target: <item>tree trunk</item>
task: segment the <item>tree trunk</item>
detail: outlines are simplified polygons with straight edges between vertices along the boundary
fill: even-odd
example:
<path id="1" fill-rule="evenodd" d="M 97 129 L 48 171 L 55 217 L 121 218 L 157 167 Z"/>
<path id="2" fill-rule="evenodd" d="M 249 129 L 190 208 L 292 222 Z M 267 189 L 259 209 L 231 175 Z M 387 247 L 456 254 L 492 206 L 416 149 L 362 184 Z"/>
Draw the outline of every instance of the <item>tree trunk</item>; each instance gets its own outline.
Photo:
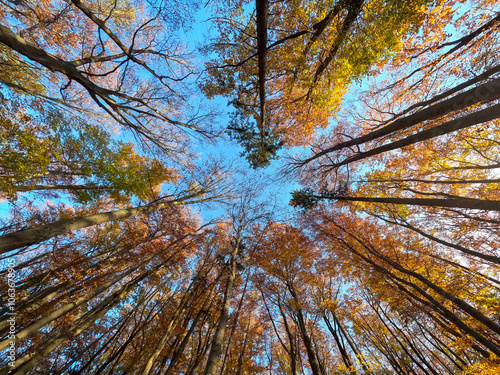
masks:
<path id="1" fill-rule="evenodd" d="M 457 198 L 438 199 L 430 198 L 390 198 L 368 197 L 357 197 L 341 196 L 329 197 L 314 195 L 315 198 L 344 201 L 351 201 L 368 202 L 390 204 L 398 204 L 422 206 L 435 207 L 449 207 L 458 208 L 475 209 L 495 211 L 500 211 L 500 201 L 496 200 L 482 200 L 478 199 L 461 197 Z"/>
<path id="2" fill-rule="evenodd" d="M 404 227 L 414 231 L 424 237 L 443 245 L 460 251 L 466 254 L 477 257 L 492 263 L 500 264 L 500 257 L 495 256 L 481 253 L 464 247 L 460 245 L 454 244 L 436 237 L 427 233 L 416 227 L 410 224 L 406 221 L 403 223 L 386 219 L 377 215 L 373 215 L 386 222 Z M 494 279 L 490 279 L 491 282 Z"/>
<path id="3" fill-rule="evenodd" d="M 388 346 L 387 342 L 379 337 L 371 326 L 371 325 L 367 323 L 365 319 L 363 319 L 366 324 L 366 327 L 358 323 L 358 327 L 359 325 L 365 333 L 367 337 L 372 343 L 375 347 L 387 360 L 389 364 L 393 369 L 396 374 L 401 375 L 408 375 L 408 371 L 405 370 L 401 365 L 399 361 L 395 356 L 391 347 Z"/>
<path id="4" fill-rule="evenodd" d="M 295 302 L 297 306 L 296 311 L 297 320 L 299 328 L 306 350 L 313 375 L 321 375 L 320 367 L 316 356 L 313 347 L 312 341 L 308 333 L 305 321 L 302 310 L 299 303 L 298 297 L 292 284 L 287 281 L 287 287 Z"/>
<path id="5" fill-rule="evenodd" d="M 83 296 L 63 306 L 51 313 L 45 316 L 16 334 L 17 340 L 22 340 L 32 333 L 36 332 L 46 325 L 72 310 L 84 304 L 105 291 L 113 285 L 147 264 L 162 252 L 186 237 L 186 236 L 181 239 L 173 242 L 164 248 L 145 259 L 140 263 L 121 274 L 114 277 L 107 282 L 95 288 L 87 293 Z M 159 265 L 152 268 L 147 272 L 143 278 L 152 273 L 176 255 L 175 252 Z M 9 339 L 0 342 L 0 350 L 5 349 L 9 344 Z"/>
<path id="6" fill-rule="evenodd" d="M 169 320 L 169 323 L 163 335 L 160 340 L 157 344 L 152 354 L 150 355 L 142 372 L 142 375 L 149 375 L 152 368 L 156 359 L 165 346 L 167 342 L 171 337 L 177 325 L 181 322 L 181 318 L 184 314 L 188 306 L 188 302 L 191 298 L 198 288 L 194 287 L 194 289 L 188 293 L 187 291 L 181 300 L 179 305 L 173 315 Z"/>
<path id="7" fill-rule="evenodd" d="M 222 345 L 224 340 L 226 327 L 227 326 L 230 304 L 232 290 L 236 274 L 236 256 L 239 250 L 240 242 L 240 235 L 238 234 L 236 239 L 236 243 L 230 259 L 229 272 L 225 291 L 223 300 L 223 304 L 217 328 L 213 338 L 206 366 L 204 371 L 204 375 L 216 375 L 216 371 L 220 356 L 222 352 Z"/>
<path id="8" fill-rule="evenodd" d="M 76 371 L 71 375 L 82 375 L 86 369 L 96 362 L 96 360 L 113 341 L 117 337 L 121 334 L 121 332 L 126 326 L 133 315 L 127 315 L 114 334 L 102 344 L 98 350 L 94 352 L 92 356 Z M 102 337 L 106 336 L 108 332 L 105 332 Z M 99 343 L 99 338 L 95 343 Z M 113 327 L 109 330 L 112 331 Z M 142 303 L 142 301 L 139 302 Z"/>
<path id="9" fill-rule="evenodd" d="M 352 350 L 356 357 L 359 361 L 365 373 L 366 374 L 371 375 L 371 371 L 370 371 L 362 353 L 359 349 L 358 350 L 349 336 L 348 332 L 345 331 L 340 321 L 335 314 L 332 314 L 333 316 L 334 321 L 339 329 L 340 332 L 345 338 Z"/>
<path id="10" fill-rule="evenodd" d="M 319 152 L 311 157 L 300 163 L 304 165 L 329 153 L 365 143 L 393 133 L 399 131 L 407 129 L 421 122 L 435 119 L 443 116 L 455 111 L 464 109 L 478 103 L 485 103 L 494 100 L 500 96 L 500 78 L 498 78 L 479 86 L 471 89 L 406 117 L 398 119 L 388 125 L 364 135 L 348 141 L 342 142 L 334 146 Z M 492 70 L 494 74 L 500 69 L 500 65 Z M 464 85 L 459 85 L 460 89 Z"/>
<path id="11" fill-rule="evenodd" d="M 236 328 L 236 324 L 234 324 L 229 335 L 224 356 L 220 371 L 220 375 L 223 375 L 228 354 L 230 352 L 232 339 L 233 336 Z M 243 303 L 247 288 L 250 275 L 248 272 L 245 283 L 238 305 L 234 319 L 234 321 L 238 321 L 238 319 Z"/>
<path id="12" fill-rule="evenodd" d="M 257 42 L 258 70 L 258 84 L 259 96 L 260 118 L 259 124 L 261 140 L 264 140 L 266 123 L 265 119 L 266 115 L 266 67 L 267 45 L 267 38 L 268 4 L 268 0 L 256 0 L 256 20 Z"/>
<path id="13" fill-rule="evenodd" d="M 188 365 L 186 370 L 185 375 L 193 375 L 196 370 L 197 370 L 198 366 L 201 362 L 205 354 L 210 348 L 210 339 L 212 330 L 216 328 L 213 326 L 214 322 L 208 322 L 208 329 L 206 329 L 205 341 L 202 335 L 203 331 L 200 329 L 196 346 L 196 351 L 193 356 Z M 199 326 L 204 327 L 207 320 L 207 315 L 205 315 L 204 319 Z"/>
<path id="14" fill-rule="evenodd" d="M 417 285 L 411 282 L 401 278 L 395 275 L 385 268 L 366 257 L 352 247 L 344 241 L 342 241 L 347 248 L 366 262 L 374 266 L 374 268 L 383 274 L 412 288 L 427 299 L 434 307 L 434 309 L 444 316 L 445 316 L 447 320 L 451 322 L 468 334 L 475 338 L 479 342 L 492 351 L 496 355 L 500 356 L 500 347 L 466 324 L 453 313 Z"/>
<path id="15" fill-rule="evenodd" d="M 248 320 L 247 327 L 246 327 L 244 340 L 243 344 L 243 348 L 241 350 L 238 357 L 238 366 L 236 375 L 241 375 L 243 367 L 243 363 L 245 351 L 248 343 L 248 332 L 249 334 L 251 320 L 249 318 Z"/>
<path id="16" fill-rule="evenodd" d="M 197 192 L 174 200 L 132 208 L 121 209 L 113 211 L 69 219 L 61 220 L 45 225 L 41 225 L 0 236 L 0 253 L 4 253 L 21 247 L 30 246 L 44 241 L 61 234 L 111 221 L 127 219 L 126 218 L 153 212 L 176 205 L 198 203 L 206 199 L 186 202 L 187 199 L 194 198 L 202 195 L 202 192 Z"/>
<path id="17" fill-rule="evenodd" d="M 145 278 L 158 270 L 165 262 L 158 266 L 149 270 L 131 281 L 100 303 L 90 311 L 86 313 L 81 317 L 77 319 L 69 329 L 63 332 L 57 333 L 53 336 L 49 338 L 42 344 L 38 348 L 36 354 L 27 354 L 15 361 L 16 368 L 11 375 L 25 375 L 40 361 L 59 346 L 67 340 L 80 334 L 93 324 L 98 319 L 107 313 L 113 307 L 121 301 L 124 300 L 137 284 Z"/>
<path id="18" fill-rule="evenodd" d="M 327 167 L 333 169 L 383 153 L 401 148 L 410 145 L 447 134 L 476 125 L 496 119 L 500 117 L 500 103 L 492 106 L 476 112 L 468 114 L 456 119 L 448 121 L 440 125 L 427 129 L 393 142 L 372 149 L 349 157 L 340 162 L 333 164 Z M 498 84 L 500 87 L 500 79 Z"/>
<path id="19" fill-rule="evenodd" d="M 351 360 L 345 348 L 345 346 L 341 341 L 336 329 L 333 327 L 329 319 L 326 314 L 327 313 L 323 313 L 323 319 L 325 322 L 328 329 L 334 338 L 343 361 L 346 367 L 346 368 L 350 370 L 352 368 L 354 372 L 351 373 L 356 374 L 356 372 L 354 368 Z"/>
<path id="20" fill-rule="evenodd" d="M 206 311 L 211 302 L 211 298 L 216 285 L 215 282 L 209 293 L 202 306 L 193 321 L 188 331 L 182 341 L 179 348 L 174 354 L 171 359 L 168 367 L 164 375 L 170 375 L 174 369 L 174 368 L 185 349 L 191 336 L 192 335 L 197 324 L 203 314 L 206 314 Z"/>
<path id="21" fill-rule="evenodd" d="M 368 303 L 372 309 L 376 314 L 380 321 L 394 339 L 403 350 L 413 363 L 417 365 L 417 367 L 421 369 L 426 375 L 430 375 L 423 365 L 418 361 L 415 358 L 412 354 L 410 350 L 404 344 L 396 334 L 385 321 L 376 308 L 370 303 Z M 403 335 L 403 339 L 405 339 L 404 334 Z M 417 356 L 419 355 L 414 351 Z M 432 368 L 432 372 L 434 372 Z"/>
<path id="22" fill-rule="evenodd" d="M 454 296 L 443 289 L 420 274 L 416 272 L 407 269 L 403 267 L 398 263 L 376 251 L 373 247 L 367 244 L 357 237 L 349 233 L 359 243 L 369 252 L 378 258 L 390 264 L 395 269 L 410 276 L 415 278 L 430 288 L 439 295 L 450 301 L 472 317 L 484 325 L 497 334 L 500 335 L 500 327 L 499 325 L 463 300 Z"/>
<path id="23" fill-rule="evenodd" d="M 297 356 L 298 352 L 297 348 L 295 344 L 295 338 L 291 331 L 286 315 L 281 306 L 281 302 L 277 302 L 280 304 L 278 306 L 283 319 L 283 323 L 289 340 L 290 346 L 289 351 L 281 340 L 280 341 L 286 352 L 289 354 L 291 363 L 291 375 L 298 375 L 298 370 L 299 372 L 297 361 Z M 274 320 L 273 323 L 274 326 Z"/>

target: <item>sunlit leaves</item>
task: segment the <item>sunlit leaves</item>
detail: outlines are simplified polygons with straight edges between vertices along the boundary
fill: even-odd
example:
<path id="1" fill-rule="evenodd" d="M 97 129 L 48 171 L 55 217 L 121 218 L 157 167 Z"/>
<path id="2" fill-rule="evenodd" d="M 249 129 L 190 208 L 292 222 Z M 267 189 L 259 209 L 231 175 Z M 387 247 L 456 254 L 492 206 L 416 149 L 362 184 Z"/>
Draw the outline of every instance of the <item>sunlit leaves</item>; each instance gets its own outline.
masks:
<path id="1" fill-rule="evenodd" d="M 4 111 L 1 130 L 3 146 L 0 151 L 3 159 L 1 181 L 3 188 L 10 196 L 15 197 L 16 191 L 43 190 L 68 190 L 81 202 L 87 202 L 106 194 L 116 201 L 128 201 L 134 195 L 140 199 L 146 201 L 156 196 L 162 183 L 175 180 L 175 176 L 171 169 L 164 166 L 160 161 L 137 154 L 136 147 L 129 143 L 113 141 L 108 133 L 100 128 L 77 119 L 71 119 L 53 108 L 45 108 L 40 114 L 24 111 L 14 102 L 9 102 L 10 111 Z"/>

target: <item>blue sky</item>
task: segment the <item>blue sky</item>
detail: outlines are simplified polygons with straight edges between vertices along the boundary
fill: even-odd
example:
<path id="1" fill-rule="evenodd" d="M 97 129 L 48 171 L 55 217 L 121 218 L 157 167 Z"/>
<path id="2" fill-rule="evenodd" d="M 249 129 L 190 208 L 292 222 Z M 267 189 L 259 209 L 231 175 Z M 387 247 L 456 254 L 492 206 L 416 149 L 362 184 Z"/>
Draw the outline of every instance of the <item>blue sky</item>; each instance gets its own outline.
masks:
<path id="1" fill-rule="evenodd" d="M 229 140 L 227 136 L 211 143 L 196 139 L 192 140 L 193 151 L 200 157 L 195 163 L 200 165 L 212 159 L 221 160 L 230 165 L 236 170 L 241 172 L 235 174 L 234 179 L 260 185 L 267 185 L 261 193 L 262 198 L 277 201 L 277 206 L 282 208 L 286 212 L 285 216 L 293 215 L 293 209 L 288 206 L 291 191 L 298 188 L 298 184 L 292 181 L 288 182 L 279 177 L 279 171 L 283 163 L 279 160 L 272 161 L 271 166 L 255 171 L 249 170 L 249 165 L 245 158 L 241 156 L 243 148 L 234 142 Z M 205 8 L 201 8 L 196 15 L 192 30 L 180 32 L 179 36 L 187 45 L 187 50 L 195 50 L 213 36 L 210 27 L 209 15 L 205 12 Z M 229 122 L 229 114 L 234 109 L 228 104 L 228 98 L 217 97 L 209 102 L 222 114 L 217 120 L 217 125 L 223 130 Z M 213 204 L 208 206 L 193 207 L 206 222 L 223 215 L 225 208 L 221 205 Z M 5 219 L 10 216 L 11 206 L 6 200 L 1 200 L 0 205 L 0 218 Z M 137 142 L 129 131 L 121 131 L 119 138 L 123 141 Z M 45 199 L 36 199 L 37 194 L 23 193 L 21 198 L 38 201 L 40 205 L 44 203 Z M 203 57 L 198 52 L 196 67 L 202 66 Z M 68 199 L 62 198 L 58 200 L 62 203 L 71 204 Z M 278 153 L 283 156 L 287 150 L 282 150 Z"/>

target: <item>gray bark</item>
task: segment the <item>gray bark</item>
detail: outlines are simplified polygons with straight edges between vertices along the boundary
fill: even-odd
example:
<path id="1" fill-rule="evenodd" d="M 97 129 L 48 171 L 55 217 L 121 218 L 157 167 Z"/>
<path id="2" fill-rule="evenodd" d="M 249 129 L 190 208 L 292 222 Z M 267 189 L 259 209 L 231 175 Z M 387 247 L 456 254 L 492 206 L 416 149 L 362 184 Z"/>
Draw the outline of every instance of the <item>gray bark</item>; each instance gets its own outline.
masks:
<path id="1" fill-rule="evenodd" d="M 194 198 L 202 195 L 202 191 L 182 197 L 174 200 L 132 208 L 121 209 L 113 211 L 69 219 L 61 220 L 55 222 L 26 229 L 0 236 L 0 253 L 4 253 L 15 249 L 40 243 L 58 235 L 111 221 L 122 220 L 130 217 L 149 213 L 176 205 L 198 203 L 206 199 L 186 202 L 187 199 Z"/>
<path id="2" fill-rule="evenodd" d="M 487 103 L 500 97 L 500 77 L 480 86 L 470 89 L 453 97 L 440 102 L 406 117 L 400 118 L 385 126 L 369 133 L 347 141 L 339 143 L 334 146 L 321 151 L 309 158 L 304 160 L 299 164 L 306 164 L 316 159 L 329 153 L 341 150 L 346 148 L 363 144 L 391 134 L 395 132 L 407 129 L 424 121 L 432 120 L 446 115 L 452 112 L 465 109 L 466 108 L 479 103 Z M 500 115 L 497 110 L 497 116 Z"/>
<path id="3" fill-rule="evenodd" d="M 352 156 L 345 159 L 340 162 L 332 164 L 329 168 L 336 168 L 376 155 L 401 148 L 410 145 L 447 134 L 476 125 L 496 119 L 500 117 L 500 104 L 497 104 L 482 110 L 468 114 L 462 117 L 448 121 L 440 125 L 419 132 L 399 140 L 392 142 Z M 500 87 L 500 78 L 496 84 Z"/>
<path id="4" fill-rule="evenodd" d="M 239 233 L 236 240 L 235 247 L 231 255 L 229 273 L 226 286 L 221 313 L 216 331 L 213 338 L 206 366 L 204 371 L 204 375 L 216 375 L 217 371 L 217 367 L 222 350 L 222 345 L 224 340 L 226 327 L 228 320 L 231 296 L 233 286 L 236 275 L 236 256 L 239 250 L 240 240 Z"/>
<path id="5" fill-rule="evenodd" d="M 429 198 L 397 198 L 361 197 L 337 196 L 333 197 L 317 196 L 313 196 L 322 199 L 327 199 L 343 201 L 354 201 L 367 202 L 391 204 L 398 204 L 422 206 L 435 207 L 449 207 L 458 208 L 475 209 L 495 211 L 500 211 L 500 201 L 494 200 L 484 200 L 464 197 L 456 198 L 439 199 Z"/>

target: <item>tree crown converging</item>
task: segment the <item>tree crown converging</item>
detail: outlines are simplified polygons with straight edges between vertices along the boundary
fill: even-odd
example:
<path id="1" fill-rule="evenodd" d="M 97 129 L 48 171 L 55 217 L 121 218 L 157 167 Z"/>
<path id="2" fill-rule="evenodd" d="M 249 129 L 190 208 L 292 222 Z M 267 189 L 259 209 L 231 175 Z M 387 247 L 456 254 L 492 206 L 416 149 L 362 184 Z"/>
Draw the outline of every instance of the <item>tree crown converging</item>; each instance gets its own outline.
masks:
<path id="1" fill-rule="evenodd" d="M 0 209 L 1 301 L 0 326 L 1 374 L 133 374 L 146 375 L 339 374 L 490 375 L 500 371 L 500 248 L 500 64 L 500 16 L 497 0 L 355 0 L 215 1 L 204 3 L 188 0 L 25 0 L 0 2 Z"/>

